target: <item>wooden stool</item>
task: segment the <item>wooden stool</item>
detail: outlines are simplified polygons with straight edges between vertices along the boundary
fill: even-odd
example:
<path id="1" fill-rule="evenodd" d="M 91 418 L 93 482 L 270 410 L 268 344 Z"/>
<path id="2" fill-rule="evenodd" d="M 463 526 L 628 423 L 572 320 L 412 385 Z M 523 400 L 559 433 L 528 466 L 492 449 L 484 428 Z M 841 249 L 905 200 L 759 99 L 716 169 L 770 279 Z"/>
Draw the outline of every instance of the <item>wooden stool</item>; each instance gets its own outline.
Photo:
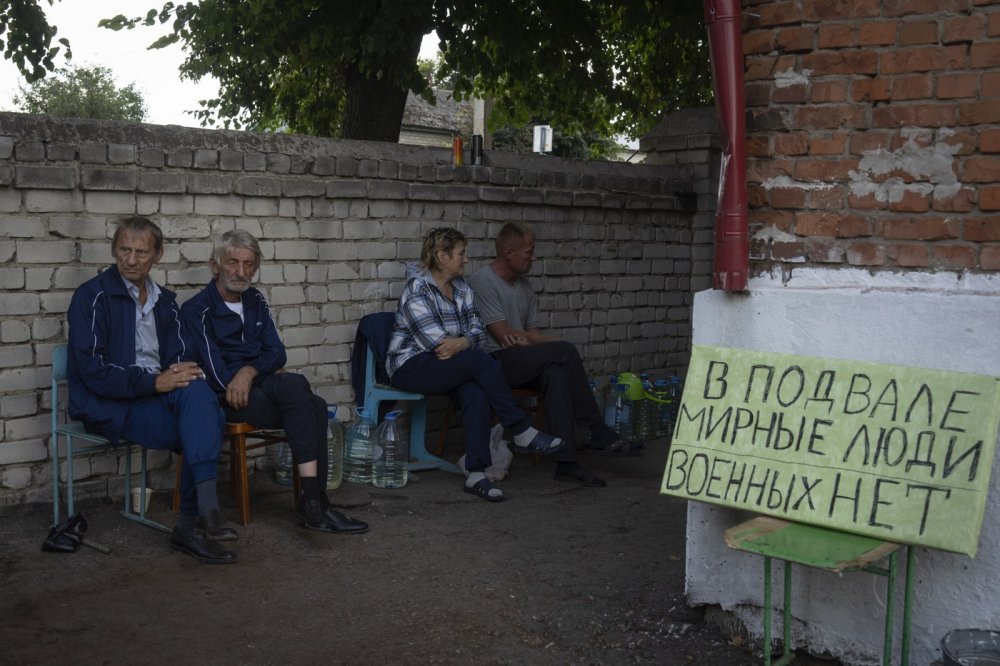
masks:
<path id="1" fill-rule="evenodd" d="M 226 422 L 224 430 L 225 440 L 228 441 L 228 450 L 222 453 L 229 455 L 230 481 L 231 493 L 236 500 L 240 524 L 246 526 L 249 521 L 249 488 L 247 455 L 248 451 L 285 441 L 285 432 L 280 430 L 262 430 L 249 423 L 241 422 Z M 178 454 L 173 507 L 174 512 L 179 511 L 180 501 L 179 491 L 181 468 L 183 456 Z M 293 479 L 294 501 L 297 507 L 300 483 L 297 466 L 293 465 Z"/>

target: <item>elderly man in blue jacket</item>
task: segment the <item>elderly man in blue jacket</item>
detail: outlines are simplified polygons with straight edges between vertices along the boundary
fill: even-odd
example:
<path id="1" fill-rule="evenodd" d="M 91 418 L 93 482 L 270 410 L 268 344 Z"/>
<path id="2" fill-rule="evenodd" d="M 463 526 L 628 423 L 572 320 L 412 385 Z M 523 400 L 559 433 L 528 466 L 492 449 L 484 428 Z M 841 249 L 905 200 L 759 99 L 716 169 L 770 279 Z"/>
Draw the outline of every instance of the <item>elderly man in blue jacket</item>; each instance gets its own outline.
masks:
<path id="1" fill-rule="evenodd" d="M 326 493 L 328 467 L 326 438 L 328 413 L 327 403 L 313 392 L 305 377 L 297 373 L 283 371 L 286 354 L 264 295 L 250 284 L 260 264 L 261 250 L 256 239 L 244 230 L 229 230 L 217 240 L 209 264 L 215 278 L 200 292 L 182 305 L 182 319 L 190 332 L 208 382 L 219 395 L 228 420 L 248 422 L 260 428 L 284 428 L 300 478 L 299 524 L 308 529 L 333 533 L 359 533 L 367 530 L 367 523 L 346 516 L 332 507 Z"/>
<path id="2" fill-rule="evenodd" d="M 158 226 L 147 218 L 133 217 L 120 221 L 111 245 L 115 264 L 76 289 L 68 311 L 69 335 L 68 375 L 69 417 L 82 421 L 88 432 L 101 435 L 115 445 L 122 439 L 155 449 L 181 450 L 184 454 L 181 475 L 181 514 L 170 538 L 171 546 L 207 563 L 235 563 L 237 554 L 223 548 L 217 541 L 237 539 L 237 532 L 227 525 L 219 509 L 216 488 L 217 466 L 224 420 L 220 408 L 198 365 L 190 359 L 192 350 L 182 326 L 174 293 L 156 284 L 148 274 L 163 255 L 163 235 Z"/>

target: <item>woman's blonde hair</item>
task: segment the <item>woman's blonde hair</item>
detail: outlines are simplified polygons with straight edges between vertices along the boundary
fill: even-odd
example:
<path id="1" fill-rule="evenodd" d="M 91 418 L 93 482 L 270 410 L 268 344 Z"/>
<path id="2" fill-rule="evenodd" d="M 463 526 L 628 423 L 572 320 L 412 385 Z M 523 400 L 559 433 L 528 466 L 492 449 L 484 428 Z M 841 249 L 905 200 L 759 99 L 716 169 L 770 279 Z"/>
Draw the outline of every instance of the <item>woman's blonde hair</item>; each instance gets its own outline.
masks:
<path id="1" fill-rule="evenodd" d="M 420 259 L 422 264 L 429 270 L 439 270 L 441 267 L 436 254 L 442 250 L 450 256 L 458 244 L 467 244 L 465 236 L 455 228 L 439 227 L 430 230 L 424 239 Z"/>

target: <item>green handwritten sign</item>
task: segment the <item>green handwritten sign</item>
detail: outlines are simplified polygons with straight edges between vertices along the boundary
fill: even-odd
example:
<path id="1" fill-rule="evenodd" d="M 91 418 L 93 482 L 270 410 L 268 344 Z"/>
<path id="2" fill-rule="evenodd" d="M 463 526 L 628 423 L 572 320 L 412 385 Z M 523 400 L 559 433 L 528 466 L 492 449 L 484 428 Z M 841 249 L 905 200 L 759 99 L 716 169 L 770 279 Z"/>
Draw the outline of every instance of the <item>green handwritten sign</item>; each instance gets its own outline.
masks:
<path id="1" fill-rule="evenodd" d="M 1000 417 L 1000 380 L 988 376 L 897 366 L 696 345 L 693 352 L 660 492 L 898 542 L 919 544 L 975 556 L 986 501 Z"/>

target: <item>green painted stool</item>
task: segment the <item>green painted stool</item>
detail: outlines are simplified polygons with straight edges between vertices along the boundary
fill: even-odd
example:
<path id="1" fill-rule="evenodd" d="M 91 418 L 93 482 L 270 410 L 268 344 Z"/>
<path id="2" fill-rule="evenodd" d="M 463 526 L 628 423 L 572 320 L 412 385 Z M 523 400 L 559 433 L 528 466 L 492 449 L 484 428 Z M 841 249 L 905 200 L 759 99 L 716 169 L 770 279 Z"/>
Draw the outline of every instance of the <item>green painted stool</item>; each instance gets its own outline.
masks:
<path id="1" fill-rule="evenodd" d="M 771 558 L 784 560 L 783 655 L 772 664 L 779 666 L 791 663 L 795 658 L 791 638 L 792 562 L 837 573 L 848 571 L 863 571 L 887 577 L 885 635 L 883 651 L 883 664 L 887 666 L 891 663 L 895 606 L 895 587 L 897 575 L 897 551 L 903 545 L 835 530 L 760 516 L 725 531 L 725 540 L 728 546 L 735 549 L 762 555 L 764 559 L 764 664 L 771 666 L 771 617 L 773 611 L 771 601 Z M 907 560 L 905 584 L 901 654 L 901 666 L 908 666 L 910 630 L 912 578 L 914 548 L 907 545 Z M 888 557 L 888 568 L 879 567 L 874 564 Z"/>

